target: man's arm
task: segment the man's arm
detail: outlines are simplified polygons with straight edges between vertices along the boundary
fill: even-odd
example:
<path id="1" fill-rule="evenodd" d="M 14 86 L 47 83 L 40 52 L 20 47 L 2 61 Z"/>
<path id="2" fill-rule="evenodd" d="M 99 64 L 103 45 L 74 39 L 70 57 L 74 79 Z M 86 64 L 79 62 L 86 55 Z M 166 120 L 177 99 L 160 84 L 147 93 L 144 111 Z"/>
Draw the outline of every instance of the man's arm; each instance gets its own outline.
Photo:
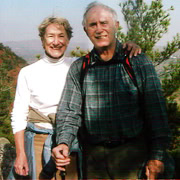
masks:
<path id="1" fill-rule="evenodd" d="M 55 161 L 56 165 L 56 166 L 59 170 L 63 171 L 66 169 L 62 166 L 65 166 L 70 163 L 69 152 L 70 147 L 71 149 L 71 144 L 74 139 L 77 135 L 77 132 L 81 123 L 81 108 L 82 100 L 81 87 L 79 82 L 80 76 L 80 71 L 82 64 L 82 60 L 81 63 L 74 62 L 71 66 L 69 72 L 68 71 L 66 82 L 62 95 L 57 111 L 56 120 L 56 139 L 57 147 L 53 148 L 52 155 Z M 76 65 L 78 64 L 79 66 Z"/>
<path id="2" fill-rule="evenodd" d="M 142 63 L 141 68 L 141 69 L 143 81 L 142 87 L 143 85 L 143 95 L 144 93 L 143 100 L 143 109 L 146 126 L 146 130 L 148 130 L 150 140 L 151 144 L 151 155 L 150 159 L 163 161 L 164 157 L 164 152 L 168 149 L 170 142 L 171 135 L 168 123 L 168 119 L 165 101 L 162 90 L 161 84 L 154 67 L 151 61 L 150 61 L 144 56 L 140 63 Z"/>
<path id="3" fill-rule="evenodd" d="M 165 101 L 162 92 L 160 81 L 155 71 L 155 69 L 151 62 L 143 55 L 138 56 L 138 57 L 136 61 L 132 61 L 132 63 L 137 63 L 136 66 L 135 73 L 137 73 L 139 69 L 141 73 L 141 81 L 139 78 L 138 81 L 142 83 L 140 87 L 143 95 L 143 98 L 141 98 L 143 104 L 141 108 L 143 108 L 142 112 L 143 112 L 146 130 L 148 133 L 150 148 L 150 155 L 149 160 L 146 166 L 146 173 L 150 179 L 157 178 L 158 174 L 163 172 L 164 168 L 164 163 L 163 163 L 165 152 L 169 146 L 171 134 L 170 133 L 170 128 L 169 130 L 167 115 Z"/>
<path id="4" fill-rule="evenodd" d="M 74 139 L 77 135 L 78 130 L 81 125 L 82 112 L 81 111 L 82 101 L 81 86 L 79 80 L 80 82 L 80 72 L 82 64 L 82 61 L 78 60 L 71 65 L 71 66 L 67 75 L 66 82 L 64 88 L 59 105 L 57 109 L 56 122 L 56 143 L 59 144 L 67 144 L 70 149 L 71 145 L 71 144 Z"/>

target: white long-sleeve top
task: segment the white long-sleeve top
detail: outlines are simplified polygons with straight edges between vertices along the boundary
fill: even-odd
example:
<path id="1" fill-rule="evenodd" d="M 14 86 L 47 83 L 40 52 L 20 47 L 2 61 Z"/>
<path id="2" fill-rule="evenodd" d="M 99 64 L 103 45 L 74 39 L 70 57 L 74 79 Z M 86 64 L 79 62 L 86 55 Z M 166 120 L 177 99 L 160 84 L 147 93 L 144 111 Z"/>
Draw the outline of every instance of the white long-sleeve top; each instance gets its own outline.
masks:
<path id="1" fill-rule="evenodd" d="M 56 113 L 57 107 L 65 84 L 66 76 L 70 66 L 75 59 L 76 58 L 69 58 L 64 56 L 58 60 L 54 60 L 45 55 L 45 57 L 36 62 L 21 69 L 21 70 L 18 76 L 17 86 L 13 108 L 11 115 L 11 123 L 14 135 L 17 132 L 25 129 L 27 125 L 27 118 L 29 110 L 29 107 L 35 108 L 45 115 L 52 113 Z M 39 127 L 40 126 L 52 129 L 52 125 L 48 123 L 38 123 Z"/>

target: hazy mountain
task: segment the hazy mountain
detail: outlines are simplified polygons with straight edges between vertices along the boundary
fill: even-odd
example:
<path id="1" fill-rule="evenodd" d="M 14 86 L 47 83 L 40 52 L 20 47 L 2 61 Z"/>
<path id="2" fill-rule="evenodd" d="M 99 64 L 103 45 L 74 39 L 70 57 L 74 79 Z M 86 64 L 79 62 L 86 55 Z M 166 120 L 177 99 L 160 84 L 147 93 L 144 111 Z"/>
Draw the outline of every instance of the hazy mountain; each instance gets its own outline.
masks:
<path id="1" fill-rule="evenodd" d="M 36 56 L 38 54 L 43 54 L 43 49 L 41 43 L 41 41 L 39 40 L 26 40 L 22 41 L 13 41 L 3 42 L 4 45 L 9 46 L 12 50 L 14 52 L 19 56 L 20 56 L 25 59 L 28 63 L 31 62 L 35 61 L 36 59 L 35 55 Z"/>
<path id="2" fill-rule="evenodd" d="M 44 51 L 42 47 L 41 41 L 39 40 L 25 40 L 23 41 L 10 41 L 4 42 L 2 43 L 6 46 L 9 46 L 12 50 L 14 52 L 19 56 L 25 59 L 28 63 L 32 63 L 32 62 L 36 61 L 36 55 L 38 54 L 43 55 Z M 70 43 L 66 52 L 66 55 L 69 56 L 70 51 L 71 51 L 77 47 L 77 46 L 84 50 L 90 49 L 88 44 L 85 42 L 74 42 L 76 41 L 72 39 L 72 41 Z"/>
<path id="3" fill-rule="evenodd" d="M 29 63 L 31 63 L 37 60 L 36 57 L 37 54 L 43 55 L 44 51 L 42 47 L 41 41 L 37 39 L 38 40 L 32 40 L 16 41 L 12 41 L 4 42 L 2 43 L 6 46 L 9 46 L 12 50 L 14 52 L 19 56 L 26 60 Z M 87 40 L 78 40 L 78 42 L 76 42 L 76 40 L 72 38 L 68 47 L 67 52 L 66 50 L 66 55 L 69 56 L 70 52 L 76 48 L 77 47 L 79 47 L 84 50 L 90 50 L 91 48 L 91 47 L 87 42 Z M 180 58 L 180 51 L 177 51 L 169 60 L 163 63 L 156 67 L 156 69 L 159 75 L 162 72 L 163 68 L 163 66 L 169 64 L 169 62 L 172 62 L 176 60 L 176 58 Z M 164 48 L 161 46 L 160 46 L 155 47 L 161 51 Z M 175 60 L 174 58 L 175 56 Z"/>

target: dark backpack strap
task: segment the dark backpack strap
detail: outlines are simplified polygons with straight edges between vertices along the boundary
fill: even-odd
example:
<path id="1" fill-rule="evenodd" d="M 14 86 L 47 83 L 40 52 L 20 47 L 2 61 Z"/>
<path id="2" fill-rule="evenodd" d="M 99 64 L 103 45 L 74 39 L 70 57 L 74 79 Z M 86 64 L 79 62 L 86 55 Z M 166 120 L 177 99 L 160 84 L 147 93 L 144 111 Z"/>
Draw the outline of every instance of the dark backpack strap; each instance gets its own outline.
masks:
<path id="1" fill-rule="evenodd" d="M 86 73 L 87 73 L 90 62 L 90 53 L 87 53 L 89 54 L 85 54 L 87 55 L 83 57 L 82 68 L 81 67 L 80 81 L 81 88 L 82 90 L 84 78 Z"/>
<path id="2" fill-rule="evenodd" d="M 138 86 L 135 74 L 130 61 L 129 58 L 128 54 L 129 53 L 125 52 L 124 60 L 123 61 L 123 65 L 126 71 L 133 82 L 136 87 L 138 88 Z"/>
<path id="3" fill-rule="evenodd" d="M 136 87 L 138 88 L 138 92 L 139 90 L 135 74 L 131 64 L 129 58 L 127 51 L 125 51 L 125 53 L 124 58 L 122 62 L 123 62 L 123 65 L 126 71 Z M 87 55 L 83 57 L 83 61 L 81 71 L 80 80 L 81 88 L 83 87 L 83 83 L 85 75 L 87 72 L 89 67 L 90 61 L 90 53 L 87 54 Z"/>

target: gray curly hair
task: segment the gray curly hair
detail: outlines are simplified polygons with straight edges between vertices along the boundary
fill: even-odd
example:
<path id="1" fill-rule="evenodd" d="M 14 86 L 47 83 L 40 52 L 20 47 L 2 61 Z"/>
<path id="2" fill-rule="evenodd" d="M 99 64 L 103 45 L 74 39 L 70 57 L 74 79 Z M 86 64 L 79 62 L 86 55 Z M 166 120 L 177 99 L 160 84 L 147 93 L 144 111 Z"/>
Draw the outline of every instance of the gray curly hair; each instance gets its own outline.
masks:
<path id="1" fill-rule="evenodd" d="M 64 27 L 66 32 L 69 39 L 69 41 L 72 37 L 72 32 L 73 34 L 72 28 L 67 19 L 64 18 L 51 16 L 52 17 L 49 17 L 45 18 L 41 24 L 40 24 L 38 28 L 39 32 L 39 37 L 40 35 L 41 39 L 44 37 L 45 31 L 48 25 L 55 23 L 56 24 L 65 26 Z"/>

